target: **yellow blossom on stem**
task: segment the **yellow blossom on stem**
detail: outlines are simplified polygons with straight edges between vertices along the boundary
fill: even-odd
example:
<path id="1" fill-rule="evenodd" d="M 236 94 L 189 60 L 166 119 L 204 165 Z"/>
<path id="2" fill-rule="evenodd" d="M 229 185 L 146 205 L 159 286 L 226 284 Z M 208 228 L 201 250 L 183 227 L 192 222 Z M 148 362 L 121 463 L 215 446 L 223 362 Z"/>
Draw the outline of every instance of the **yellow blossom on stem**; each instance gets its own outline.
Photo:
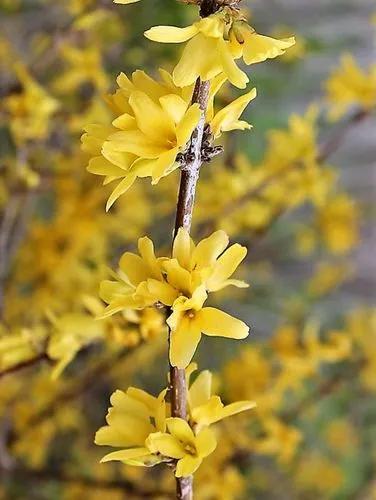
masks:
<path id="1" fill-rule="evenodd" d="M 171 330 L 170 347 L 170 360 L 173 366 L 184 368 L 189 364 L 200 340 L 202 334 L 238 339 L 244 339 L 249 334 L 249 328 L 245 323 L 216 308 L 203 306 L 208 296 L 208 292 L 215 292 L 228 286 L 247 287 L 248 285 L 242 281 L 230 278 L 246 255 L 246 248 L 236 243 L 226 250 L 229 240 L 225 232 L 219 231 L 204 239 L 196 246 L 185 229 L 180 228 L 173 244 L 172 258 L 163 257 L 159 258 L 155 256 L 153 244 L 147 237 L 139 239 L 140 256 L 127 252 L 121 258 L 119 275 L 115 275 L 117 281 L 104 281 L 101 285 L 101 297 L 108 305 L 102 317 L 108 316 L 128 308 L 141 309 L 158 303 L 171 308 L 171 314 L 166 321 Z"/>
<path id="2" fill-rule="evenodd" d="M 82 137 L 82 149 L 91 155 L 87 170 L 94 174 L 104 176 L 104 185 L 116 180 L 120 181 L 107 202 L 107 211 L 117 199 L 129 189 L 138 177 L 151 177 L 153 185 L 179 167 L 178 154 L 183 152 L 200 118 L 201 114 L 198 104 L 191 105 L 193 85 L 178 88 L 174 83 L 170 74 L 160 69 L 160 81 L 155 80 L 139 69 L 133 73 L 130 79 L 123 72 L 117 77 L 118 88 L 115 93 L 107 97 L 107 104 L 115 115 L 111 124 L 88 124 Z M 240 97 L 216 113 L 214 109 L 214 99 L 225 80 L 225 75 L 219 74 L 211 83 L 206 118 L 213 140 L 217 138 L 224 132 L 238 129 L 242 130 L 252 128 L 248 123 L 239 119 L 247 104 L 257 96 L 255 89 Z"/>
<path id="3" fill-rule="evenodd" d="M 240 401 L 232 403 L 228 405 L 223 404 L 220 397 L 212 394 L 212 373 L 208 370 L 203 370 L 196 378 L 189 388 L 188 395 L 188 399 L 190 418 L 196 428 L 207 426 L 220 421 L 228 417 L 256 407 L 256 403 L 252 401 Z M 187 368 L 188 376 L 196 369 L 196 364 L 192 364 Z"/>
<path id="4" fill-rule="evenodd" d="M 195 434 L 187 422 L 180 418 L 169 418 L 166 422 L 168 433 L 163 433 L 159 432 L 150 435 L 147 440 L 147 447 L 155 453 L 177 460 L 176 471 L 175 473 L 176 477 L 186 477 L 192 475 L 198 468 L 201 464 L 204 458 L 211 454 L 215 450 L 217 443 L 215 436 L 212 430 L 208 428 L 202 430 Z"/>
<path id="5" fill-rule="evenodd" d="M 188 41 L 181 58 L 173 73 L 174 83 L 181 87 L 192 84 L 199 77 L 203 80 L 209 80 L 223 72 L 231 83 L 240 88 L 245 88 L 249 80 L 246 74 L 237 67 L 235 60 L 242 57 L 247 65 L 264 61 L 270 58 L 274 58 L 282 54 L 296 42 L 293 37 L 279 40 L 258 34 L 249 26 L 244 18 L 238 11 L 225 7 L 218 12 L 196 22 L 192 25 L 184 28 L 169 26 L 162 26 L 154 27 L 145 32 L 145 36 L 151 40 L 164 43 L 180 43 Z M 192 54 L 196 55 L 192 59 Z"/>
<path id="6" fill-rule="evenodd" d="M 94 442 L 98 445 L 102 445 L 123 448 L 120 450 L 109 454 L 102 458 L 101 462 L 105 462 L 114 460 L 118 460 L 131 465 L 154 465 L 162 460 L 151 453 L 149 449 L 145 447 L 145 441 L 149 434 L 159 431 L 165 431 L 166 419 L 166 405 L 164 398 L 166 391 L 164 391 L 156 398 L 141 390 L 130 387 L 126 393 L 119 390 L 115 391 L 111 397 L 112 408 L 109 409 L 106 419 L 108 425 L 99 429 L 96 434 Z"/>

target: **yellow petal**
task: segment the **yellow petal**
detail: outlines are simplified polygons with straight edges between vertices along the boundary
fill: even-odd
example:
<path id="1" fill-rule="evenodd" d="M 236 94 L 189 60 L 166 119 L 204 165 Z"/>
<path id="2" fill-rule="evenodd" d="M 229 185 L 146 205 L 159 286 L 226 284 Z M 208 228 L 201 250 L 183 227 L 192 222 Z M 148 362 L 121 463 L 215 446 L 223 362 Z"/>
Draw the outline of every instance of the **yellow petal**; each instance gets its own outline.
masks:
<path id="1" fill-rule="evenodd" d="M 207 289 L 210 291 L 216 291 L 221 289 L 225 286 L 227 286 L 226 280 L 232 275 L 245 257 L 247 253 L 247 249 L 239 244 L 234 244 L 221 255 L 215 264 L 213 272 L 207 281 Z"/>
<path id="2" fill-rule="evenodd" d="M 106 141 L 103 145 L 101 152 L 104 157 L 110 162 L 115 165 L 127 171 L 131 168 L 135 161 L 137 157 L 130 153 L 120 152 L 113 150 L 110 142 Z"/>
<path id="3" fill-rule="evenodd" d="M 174 137 L 175 133 L 174 124 L 169 114 L 165 113 L 161 106 L 157 105 L 146 93 L 139 91 L 134 91 L 129 98 L 129 102 L 135 115 L 138 128 L 148 137 L 163 144 L 169 139 Z"/>
<path id="4" fill-rule="evenodd" d="M 173 436 L 169 434 L 165 433 L 158 432 L 150 434 L 146 441 L 146 445 L 151 452 L 156 453 L 158 452 L 167 457 L 178 459 L 183 457 L 185 455 L 185 451 L 181 443 Z"/>
<path id="5" fill-rule="evenodd" d="M 254 408 L 258 405 L 254 402 L 252 401 L 239 401 L 225 406 L 222 411 L 220 420 L 247 410 L 249 410 Z"/>
<path id="6" fill-rule="evenodd" d="M 189 365 L 190 361 L 191 361 L 201 338 L 201 333 L 199 329 L 192 324 L 193 322 L 183 319 L 179 324 L 176 330 L 171 333 L 169 354 L 171 365 L 182 369 Z"/>
<path id="7" fill-rule="evenodd" d="M 139 238 L 138 243 L 138 249 L 141 257 L 148 267 L 149 269 L 150 276 L 157 279 L 162 279 L 162 274 L 156 256 L 155 257 L 154 245 L 151 239 L 147 237 L 142 237 L 144 238 Z"/>
<path id="8" fill-rule="evenodd" d="M 129 461 L 127 460 L 144 457 L 151 455 L 148 449 L 144 447 L 139 448 L 134 448 L 126 450 L 121 450 L 108 454 L 101 459 L 101 463 L 104 463 L 110 461 L 118 460 L 124 462 Z"/>
<path id="9" fill-rule="evenodd" d="M 98 156 L 91 159 L 89 162 L 87 169 L 90 173 L 97 175 L 104 175 L 104 176 L 108 175 L 117 178 L 124 176 L 124 170 L 114 165 L 102 156 Z"/>
<path id="10" fill-rule="evenodd" d="M 147 283 L 148 289 L 152 295 L 156 297 L 156 302 L 160 302 L 168 306 L 172 306 L 172 305 L 178 296 L 178 291 L 170 285 L 166 283 L 153 279 L 148 279 Z"/>
<path id="11" fill-rule="evenodd" d="M 171 259 L 163 263 L 163 267 L 167 274 L 167 279 L 168 283 L 178 290 L 188 295 L 190 291 L 191 283 L 191 273 L 184 268 L 180 266 L 179 262 L 175 259 Z"/>
<path id="12" fill-rule="evenodd" d="M 250 101 L 256 97 L 257 93 L 255 88 L 246 94 L 240 97 L 223 108 L 216 114 L 210 125 L 213 133 L 216 138 L 220 136 L 222 132 L 240 129 L 251 128 L 251 126 L 245 122 L 239 121 L 239 118 Z"/>
<path id="13" fill-rule="evenodd" d="M 137 255 L 130 252 L 125 252 L 122 256 L 119 263 L 120 268 L 124 274 L 128 277 L 129 281 L 135 286 L 142 282 L 147 280 L 150 276 L 148 267 L 141 257 Z"/>
<path id="14" fill-rule="evenodd" d="M 244 61 L 247 65 L 264 61 L 270 58 L 274 58 L 285 53 L 288 48 L 295 44 L 295 37 L 279 40 L 246 30 L 246 32 L 242 31 L 245 36 L 245 42 L 243 45 L 243 55 Z"/>
<path id="15" fill-rule="evenodd" d="M 191 137 L 193 131 L 197 125 L 200 119 L 201 115 L 201 111 L 198 104 L 194 104 L 188 109 L 180 123 L 178 125 L 176 130 L 177 146 L 181 148 L 185 146 Z"/>
<path id="16" fill-rule="evenodd" d="M 178 461 L 175 473 L 175 477 L 187 477 L 191 475 L 198 469 L 202 462 L 201 458 L 189 455 L 185 455 L 182 459 Z"/>
<path id="17" fill-rule="evenodd" d="M 178 153 L 178 148 L 172 148 L 159 156 L 159 157 L 155 162 L 153 166 L 152 173 L 152 184 L 157 184 L 161 178 L 166 176 L 170 174 L 174 170 L 178 167 L 178 163 L 175 161 Z"/>
<path id="18" fill-rule="evenodd" d="M 175 94 L 168 94 L 160 97 L 159 101 L 164 111 L 168 114 L 175 124 L 178 124 L 183 118 L 187 110 L 188 106 L 187 102 L 185 101 L 179 96 Z"/>
<path id="19" fill-rule="evenodd" d="M 160 26 L 154 27 L 148 30 L 144 33 L 145 37 L 150 40 L 162 43 L 179 43 L 184 42 L 188 40 L 197 34 L 198 30 L 196 26 L 192 25 L 184 28 L 180 28 L 171 26 Z"/>
<path id="20" fill-rule="evenodd" d="M 128 174 L 118 185 L 111 194 L 106 204 L 106 211 L 109 211 L 111 207 L 119 197 L 123 194 L 131 187 L 137 177 L 133 174 Z"/>
<path id="21" fill-rule="evenodd" d="M 197 435 L 196 440 L 196 448 L 199 456 L 203 458 L 208 456 L 216 449 L 217 443 L 215 436 L 212 430 L 208 428 L 205 428 Z"/>
<path id="22" fill-rule="evenodd" d="M 239 88 L 245 88 L 249 80 L 248 76 L 244 72 L 239 69 L 234 60 L 229 47 L 228 43 L 223 40 L 218 40 L 218 48 L 220 56 L 220 60 L 222 65 L 223 71 L 226 75 L 229 81 L 234 85 Z"/>
<path id="23" fill-rule="evenodd" d="M 225 249 L 229 243 L 229 239 L 227 235 L 224 231 L 219 230 L 215 232 L 210 236 L 200 241 L 197 246 L 192 255 L 193 265 L 195 265 L 199 268 L 203 268 L 212 265 Z"/>
<path id="24" fill-rule="evenodd" d="M 222 66 L 219 59 L 217 39 L 213 38 L 206 38 L 203 34 L 199 33 L 187 43 L 180 60 L 173 72 L 173 79 L 176 86 L 183 87 L 188 86 L 194 83 L 199 76 L 204 80 L 210 80 L 222 72 Z M 192 59 L 192 54 L 196 55 Z"/>
<path id="25" fill-rule="evenodd" d="M 124 113 L 116 118 L 112 123 L 113 126 L 119 129 L 124 130 L 128 130 L 135 129 L 136 127 L 136 122 L 135 118 L 127 113 Z"/>
<path id="26" fill-rule="evenodd" d="M 200 327 L 202 333 L 211 336 L 217 336 L 238 339 L 243 339 L 247 337 L 249 333 L 249 327 L 243 322 L 218 309 L 210 307 L 206 307 L 196 313 L 196 320 Z"/>
<path id="27" fill-rule="evenodd" d="M 173 249 L 172 254 L 173 258 L 177 260 L 181 266 L 185 269 L 190 270 L 190 259 L 191 253 L 194 247 L 194 243 L 186 229 L 181 227 L 178 231 L 173 243 Z"/>
<path id="28" fill-rule="evenodd" d="M 166 423 L 167 427 L 171 435 L 173 436 L 181 442 L 185 444 L 194 444 L 195 438 L 193 431 L 189 425 L 186 421 L 180 418 L 167 418 Z"/>
<path id="29" fill-rule="evenodd" d="M 191 385 L 189 389 L 189 402 L 191 409 L 195 408 L 206 403 L 210 399 L 211 395 L 212 385 L 212 375 L 210 371 L 206 370 L 200 373 L 196 379 Z"/>
<path id="30" fill-rule="evenodd" d="M 110 147 L 115 151 L 128 152 L 140 157 L 149 159 L 158 158 L 166 149 L 166 145 L 156 142 L 139 130 L 133 130 L 129 131 L 122 131 L 112 134 L 109 138 Z"/>

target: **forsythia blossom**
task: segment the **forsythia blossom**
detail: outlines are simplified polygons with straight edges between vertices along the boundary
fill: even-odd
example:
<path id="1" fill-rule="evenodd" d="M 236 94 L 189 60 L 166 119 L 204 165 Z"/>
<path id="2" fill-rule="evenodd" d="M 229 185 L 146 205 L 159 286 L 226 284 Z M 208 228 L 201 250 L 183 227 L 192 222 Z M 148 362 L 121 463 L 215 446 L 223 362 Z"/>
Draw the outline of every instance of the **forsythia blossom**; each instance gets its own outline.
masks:
<path id="1" fill-rule="evenodd" d="M 104 281 L 101 285 L 101 297 L 108 305 L 105 311 L 105 317 L 128 308 L 141 309 L 158 303 L 171 308 L 171 316 L 166 320 L 171 330 L 170 347 L 170 360 L 173 365 L 182 368 L 187 366 L 192 358 L 203 333 L 210 336 L 218 336 L 237 339 L 243 339 L 249 334 L 249 328 L 245 323 L 216 308 L 203 306 L 209 294 L 231 285 L 242 288 L 249 286 L 242 281 L 230 278 L 246 255 L 246 248 L 236 243 L 226 249 L 230 240 L 224 231 L 218 231 L 195 245 L 186 230 L 181 227 L 175 239 L 171 258 L 164 257 L 156 258 L 152 241 L 146 237 L 140 239 L 138 245 L 140 256 L 126 251 L 120 260 L 120 269 L 115 281 Z"/>
<path id="2" fill-rule="evenodd" d="M 185 148 L 201 116 L 201 112 L 198 104 L 191 105 L 193 85 L 182 88 L 175 87 L 170 74 L 160 69 L 161 81 L 156 81 L 142 71 L 135 71 L 130 79 L 122 72 L 116 80 L 120 88 L 106 100 L 116 116 L 111 125 L 90 124 L 85 128 L 86 132 L 82 137 L 83 149 L 92 156 L 89 162 L 88 169 L 91 173 L 105 176 L 104 184 L 116 180 L 121 180 L 108 199 L 107 208 L 108 210 L 117 198 L 127 191 L 138 177 L 151 177 L 153 185 L 178 167 L 177 157 Z M 215 95 L 226 79 L 220 74 L 212 83 L 206 119 L 209 124 L 213 138 L 218 138 L 222 132 L 239 129 L 243 130 L 251 127 L 248 123 L 239 119 L 246 106 L 256 95 L 255 89 L 235 100 L 217 113 L 214 112 L 213 101 Z"/>
<path id="3" fill-rule="evenodd" d="M 111 399 L 112 408 L 110 408 L 106 418 L 108 425 L 98 430 L 95 439 L 96 444 L 123 448 L 105 456 L 101 462 L 117 460 L 129 465 L 139 465 L 150 466 L 162 462 L 171 462 L 176 461 L 176 477 L 184 477 L 193 474 L 201 464 L 203 459 L 213 452 L 217 444 L 215 434 L 208 426 L 227 417 L 255 407 L 255 403 L 251 401 L 241 401 L 224 406 L 219 397 L 211 394 L 211 381 L 212 375 L 208 370 L 200 373 L 188 390 L 189 410 L 188 422 L 180 418 L 171 418 L 170 405 L 166 401 L 167 388 L 156 398 L 139 389 L 129 388 L 126 393 L 119 390 L 112 394 Z M 192 364 L 187 371 L 188 377 L 197 367 Z"/>
<path id="4" fill-rule="evenodd" d="M 258 34 L 253 28 L 249 26 L 242 14 L 235 10 L 225 7 L 218 12 L 196 22 L 192 25 L 185 28 L 179 28 L 171 26 L 160 26 L 152 28 L 145 32 L 145 36 L 151 40 L 164 43 L 179 43 L 188 41 L 181 58 L 174 70 L 173 75 L 174 83 L 181 87 L 192 84 L 199 77 L 204 80 L 209 80 L 223 72 L 231 83 L 240 88 L 245 88 L 249 80 L 246 74 L 237 67 L 235 59 L 243 58 L 244 62 L 248 65 L 264 61 L 270 58 L 274 58 L 285 53 L 288 48 L 295 44 L 294 37 L 279 40 Z"/>

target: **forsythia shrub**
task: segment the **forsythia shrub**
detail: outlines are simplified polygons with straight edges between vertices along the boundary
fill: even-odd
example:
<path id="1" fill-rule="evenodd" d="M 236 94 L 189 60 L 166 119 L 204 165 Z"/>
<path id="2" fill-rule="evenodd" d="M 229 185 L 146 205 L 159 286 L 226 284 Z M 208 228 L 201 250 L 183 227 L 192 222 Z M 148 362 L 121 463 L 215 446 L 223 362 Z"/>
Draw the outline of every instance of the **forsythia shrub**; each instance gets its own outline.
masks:
<path id="1" fill-rule="evenodd" d="M 374 436 L 376 361 L 375 311 L 366 303 L 349 308 L 347 294 L 335 309 L 332 294 L 354 277 L 356 267 L 351 255 L 361 240 L 362 205 L 341 187 L 340 172 L 328 162 L 350 129 L 372 116 L 376 106 L 376 67 L 364 68 L 354 56 L 346 53 L 323 85 L 324 98 L 291 115 L 281 128 L 273 108 L 273 119 L 257 109 L 255 79 L 261 98 L 268 101 L 268 87 L 294 87 L 294 70 L 302 59 L 323 48 L 280 24 L 268 31 L 272 36 L 257 33 L 252 15 L 239 0 L 181 0 L 166 7 L 158 0 L 113 0 L 125 8 L 91 0 L 58 3 L 48 0 L 38 3 L 43 29 L 29 25 L 25 44 L 8 41 L 6 28 L 0 38 L 0 91 L 0 409 L 0 498 L 120 499 L 171 498 L 174 488 L 179 499 L 217 500 L 280 497 L 282 487 L 287 498 L 373 498 L 375 455 L 369 444 Z M 34 7 L 27 2 L 0 0 L 0 14 L 11 17 Z M 286 263 L 286 274 L 277 273 L 287 245 L 304 269 L 302 275 Z M 284 84 L 267 81 L 257 68 L 278 67 Z M 250 142 L 251 121 L 260 130 L 270 120 L 265 140 Z M 147 28 L 142 43 L 137 35 L 154 14 L 164 25 Z M 245 298 L 252 303 L 252 326 L 250 322 Z M 259 241 L 270 233 L 271 241 L 259 248 Z M 288 223 L 288 214 L 295 212 L 300 220 Z M 105 407 L 110 393 L 110 406 L 104 422 Z M 217 356 L 224 362 L 215 372 Z M 204 371 L 197 373 L 197 357 Z"/>

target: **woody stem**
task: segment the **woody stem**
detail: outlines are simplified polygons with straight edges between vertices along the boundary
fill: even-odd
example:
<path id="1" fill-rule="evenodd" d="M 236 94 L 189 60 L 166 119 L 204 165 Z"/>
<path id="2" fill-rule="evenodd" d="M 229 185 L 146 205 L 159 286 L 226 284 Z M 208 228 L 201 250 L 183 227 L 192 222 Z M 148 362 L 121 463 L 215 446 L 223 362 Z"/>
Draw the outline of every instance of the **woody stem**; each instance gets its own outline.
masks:
<path id="1" fill-rule="evenodd" d="M 174 235 L 175 238 L 180 227 L 184 227 L 189 233 L 191 226 L 196 188 L 202 163 L 201 153 L 205 123 L 205 112 L 208 104 L 209 90 L 210 85 L 208 81 L 201 81 L 199 77 L 196 82 L 192 98 L 192 104 L 198 103 L 201 110 L 201 117 L 199 122 L 193 132 L 191 138 L 187 151 L 183 156 L 181 167 L 181 175 L 177 205 Z M 170 385 L 171 413 L 173 417 L 178 417 L 187 420 L 187 390 L 185 373 L 185 369 L 179 369 L 170 365 Z M 186 478 L 177 478 L 177 498 L 180 500 L 192 500 L 192 477 Z"/>

